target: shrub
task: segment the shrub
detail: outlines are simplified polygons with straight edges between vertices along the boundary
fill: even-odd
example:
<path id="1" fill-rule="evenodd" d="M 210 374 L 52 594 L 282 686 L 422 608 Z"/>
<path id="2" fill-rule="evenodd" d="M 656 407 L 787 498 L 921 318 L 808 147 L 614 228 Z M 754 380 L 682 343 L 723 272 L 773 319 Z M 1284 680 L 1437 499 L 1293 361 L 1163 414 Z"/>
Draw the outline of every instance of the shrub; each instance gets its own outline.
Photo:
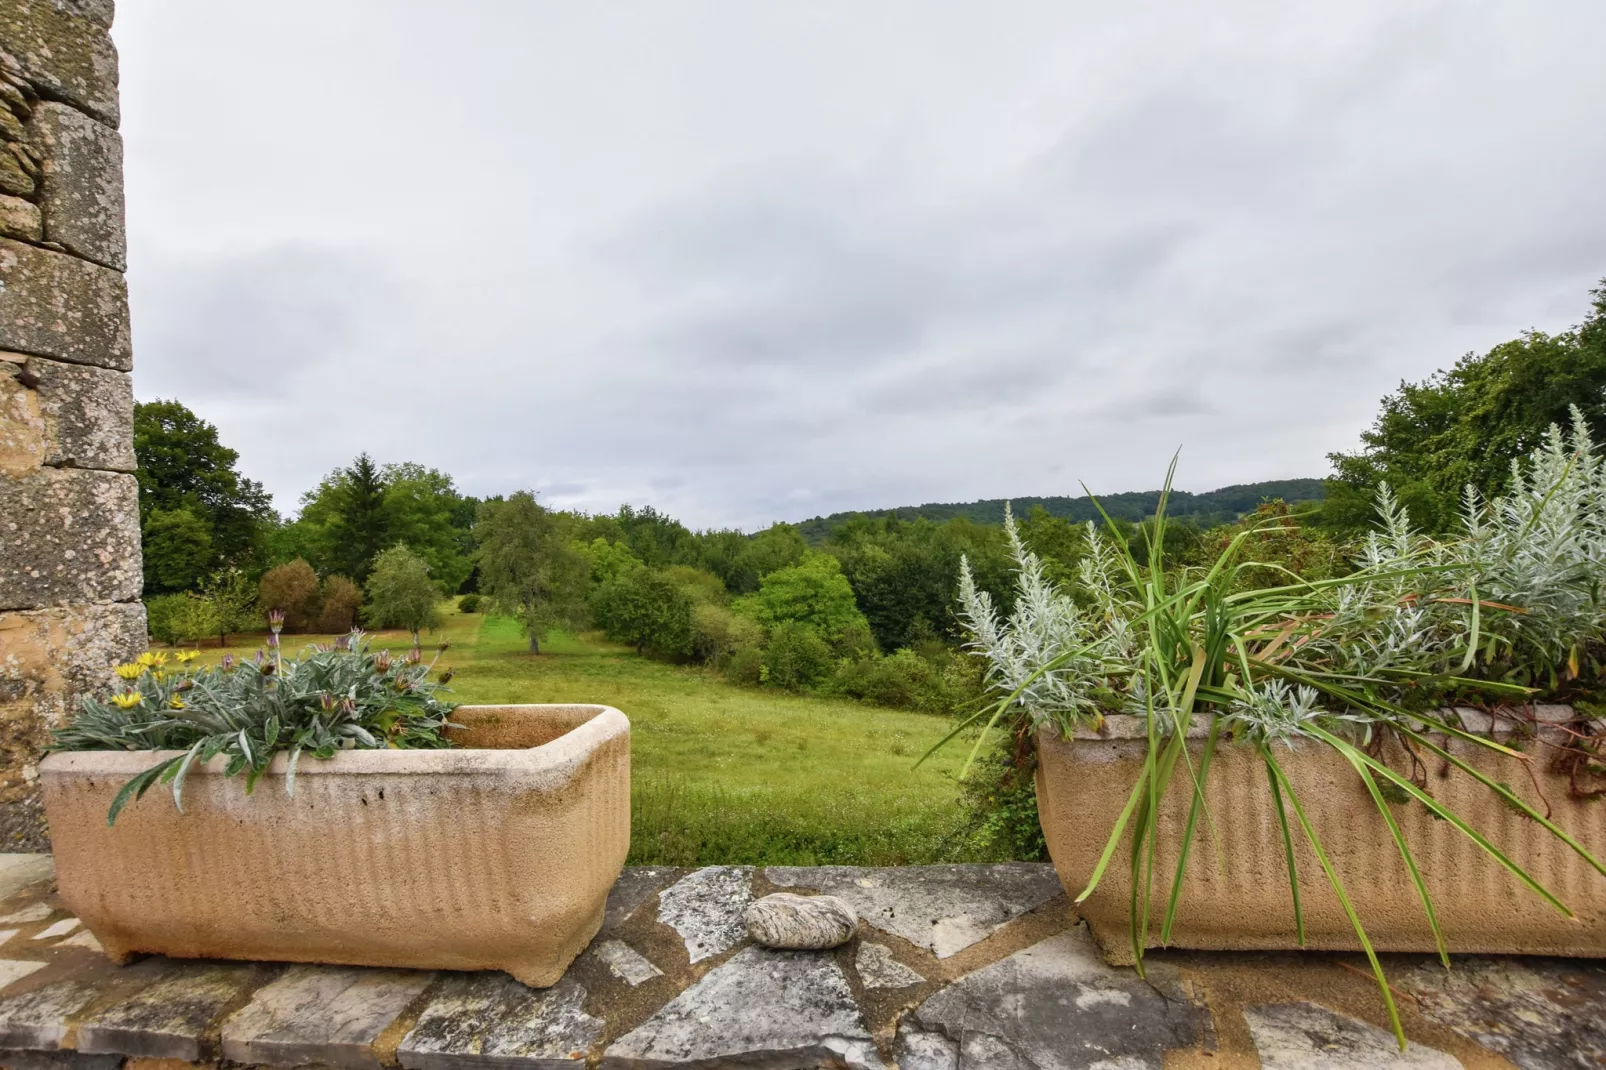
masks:
<path id="1" fill-rule="evenodd" d="M 727 678 L 734 683 L 749 686 L 759 686 L 764 680 L 766 675 L 764 647 L 756 634 L 739 641 L 725 660 L 723 670 Z"/>
<path id="2" fill-rule="evenodd" d="M 712 604 L 694 604 L 691 617 L 692 631 L 691 654 L 697 661 L 719 668 L 725 668 L 739 649 L 746 647 L 757 651 L 762 645 L 762 630 L 754 621 L 736 614 L 725 607 Z"/>
<path id="3" fill-rule="evenodd" d="M 185 594 L 169 594 L 146 599 L 147 628 L 150 636 L 159 642 L 171 645 L 175 645 L 181 641 L 175 631 L 175 616 L 184 609 Z"/>
<path id="4" fill-rule="evenodd" d="M 462 595 L 458 603 L 458 611 L 465 614 L 471 614 L 480 612 L 481 606 L 481 595 L 476 593 Z"/>
<path id="5" fill-rule="evenodd" d="M 882 706 L 907 709 L 936 710 L 941 708 L 943 699 L 941 683 L 936 667 L 906 647 L 888 656 L 872 655 L 840 661 L 833 679 L 833 691 Z"/>
<path id="6" fill-rule="evenodd" d="M 343 576 L 332 575 L 325 578 L 321 586 L 321 609 L 317 624 L 317 630 L 326 633 L 340 633 L 349 631 L 356 625 L 363 595 L 355 583 Z"/>
<path id="7" fill-rule="evenodd" d="M 771 629 L 785 623 L 804 624 L 825 642 L 836 643 L 852 635 L 868 635 L 868 625 L 857 606 L 853 590 L 835 558 L 825 554 L 810 553 L 797 565 L 777 570 L 763 577 L 758 592 L 738 600 L 735 608 Z"/>
<path id="8" fill-rule="evenodd" d="M 245 773 L 248 794 L 278 752 L 290 752 L 285 789 L 293 795 L 297 763 L 303 753 L 325 760 L 341 749 L 436 748 L 450 746 L 442 733 L 453 707 L 435 698 L 436 686 L 427 680 L 434 663 L 425 664 L 362 648 L 358 650 L 320 650 L 301 660 L 282 661 L 277 658 L 192 670 L 185 668 L 193 654 L 178 656 L 176 669 L 163 654 L 148 654 L 116 671 L 124 682 L 115 694 L 84 698 L 74 719 L 54 731 L 50 750 L 180 751 L 132 778 L 114 799 L 107 820 L 158 782 L 171 783 L 175 804 L 181 811 L 184 779 L 192 764 L 223 757 L 226 777 Z"/>
<path id="9" fill-rule="evenodd" d="M 258 585 L 251 581 L 240 569 L 227 569 L 215 575 L 204 591 L 216 609 L 218 619 L 216 625 L 220 646 L 226 645 L 228 633 L 260 630 L 265 625 L 258 607 Z"/>
<path id="10" fill-rule="evenodd" d="M 600 586 L 592 596 L 592 609 L 596 622 L 610 638 L 632 645 L 638 652 L 673 658 L 684 658 L 693 651 L 692 604 L 683 592 L 657 571 L 639 567 L 623 571 Z"/>
<path id="11" fill-rule="evenodd" d="M 284 630 L 292 633 L 309 631 L 319 616 L 319 583 L 316 573 L 305 560 L 298 558 L 288 563 L 271 569 L 263 575 L 259 584 L 259 606 L 263 612 L 276 610 L 285 613 Z"/>
<path id="12" fill-rule="evenodd" d="M 382 628 L 402 628 L 408 630 L 417 646 L 420 630 L 439 627 L 440 617 L 438 606 L 442 598 L 440 590 L 430 577 L 429 565 L 422 558 L 405 546 L 397 544 L 376 557 L 366 585 L 367 603 L 363 611 L 364 618 L 372 626 Z"/>
<path id="13" fill-rule="evenodd" d="M 828 678 L 833 666 L 832 652 L 829 645 L 811 628 L 801 623 L 789 621 L 778 625 L 772 630 L 762 654 L 762 681 L 770 685 L 788 690 L 805 691 L 814 688 Z"/>

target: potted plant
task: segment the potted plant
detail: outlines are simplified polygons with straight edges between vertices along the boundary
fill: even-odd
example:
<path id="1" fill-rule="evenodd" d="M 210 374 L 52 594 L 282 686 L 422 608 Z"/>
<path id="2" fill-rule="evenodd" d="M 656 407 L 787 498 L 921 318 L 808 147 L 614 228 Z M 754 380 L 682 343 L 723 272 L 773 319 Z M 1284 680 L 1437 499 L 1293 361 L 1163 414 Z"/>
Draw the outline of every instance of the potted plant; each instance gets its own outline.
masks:
<path id="1" fill-rule="evenodd" d="M 629 724 L 621 712 L 604 706 L 452 707 L 442 702 L 417 649 L 400 658 L 353 641 L 315 649 L 297 661 L 280 658 L 274 629 L 271 656 L 203 669 L 153 653 L 118 669 L 121 687 L 103 699 L 88 699 L 71 722 L 59 729 L 40 772 L 61 895 L 115 961 L 146 951 L 181 957 L 260 959 L 421 968 L 502 969 L 534 987 L 554 984 L 599 928 L 608 891 L 622 869 L 629 838 Z M 171 805 L 135 801 L 159 783 L 171 788 Z"/>
<path id="2" fill-rule="evenodd" d="M 1008 522 L 1020 578 L 1013 610 L 1005 621 L 962 567 L 961 610 L 993 684 L 1004 696 L 956 728 L 1008 731 L 1036 747 L 1039 818 L 1058 873 L 1108 955 L 1139 966 L 1149 947 L 1358 949 L 1368 956 L 1398 1035 L 1398 1018 L 1377 951 L 1473 951 L 1606 955 L 1606 819 L 1579 781 L 1600 772 L 1595 729 L 1569 707 L 1529 705 L 1542 690 L 1575 690 L 1583 677 L 1598 681 L 1606 612 L 1600 576 L 1606 557 L 1606 474 L 1577 412 L 1570 442 L 1555 428 L 1501 497 L 1486 504 L 1469 492 L 1462 534 L 1442 541 L 1422 537 L 1384 489 L 1381 529 L 1367 538 L 1350 573 L 1316 581 L 1250 557 L 1254 539 L 1291 530 L 1285 517 L 1248 525 L 1212 559 L 1190 568 L 1167 559 L 1165 498 L 1136 546 L 1090 524 L 1075 591 L 1058 590 Z"/>

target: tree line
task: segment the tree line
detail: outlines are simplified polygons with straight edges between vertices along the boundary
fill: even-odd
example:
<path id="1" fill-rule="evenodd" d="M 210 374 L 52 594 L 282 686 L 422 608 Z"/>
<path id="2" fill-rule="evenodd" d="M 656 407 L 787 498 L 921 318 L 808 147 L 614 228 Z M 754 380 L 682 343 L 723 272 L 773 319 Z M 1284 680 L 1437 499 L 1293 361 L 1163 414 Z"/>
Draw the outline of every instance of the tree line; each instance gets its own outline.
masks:
<path id="1" fill-rule="evenodd" d="M 381 463 L 362 453 L 303 495 L 294 518 L 278 517 L 261 486 L 238 472 L 238 454 L 220 443 L 216 429 L 176 400 L 138 404 L 135 421 L 146 590 L 153 633 L 168 640 L 252 629 L 269 608 L 283 611 L 290 630 L 333 632 L 358 624 L 430 628 L 440 599 L 465 594 L 521 622 L 534 651 L 551 628 L 595 627 L 649 656 L 713 666 L 744 682 L 805 690 L 831 689 L 898 705 L 944 708 L 975 691 L 954 610 L 959 559 L 967 556 L 978 584 L 1007 610 L 1013 590 L 1000 501 L 836 516 L 758 531 L 694 530 L 648 506 L 594 515 L 549 509 L 528 491 L 482 499 L 460 492 L 448 474 L 412 463 Z M 1259 539 L 1256 558 L 1312 576 L 1345 569 L 1351 542 L 1370 527 L 1375 490 L 1385 481 L 1430 531 L 1449 528 L 1467 483 L 1490 495 L 1503 489 L 1510 464 L 1577 403 L 1595 435 L 1606 433 L 1606 286 L 1602 283 L 1582 324 L 1554 336 L 1532 331 L 1389 395 L 1357 451 L 1332 454 L 1333 473 L 1319 488 L 1309 479 L 1238 486 L 1188 498 L 1166 532 L 1168 553 L 1185 562 L 1271 512 L 1283 518 L 1279 533 Z M 1021 535 L 1059 580 L 1072 586 L 1085 544 L 1077 528 L 1097 510 L 1089 499 L 1053 498 L 1022 502 Z M 1142 547 L 1150 493 L 1108 498 L 1108 536 Z"/>

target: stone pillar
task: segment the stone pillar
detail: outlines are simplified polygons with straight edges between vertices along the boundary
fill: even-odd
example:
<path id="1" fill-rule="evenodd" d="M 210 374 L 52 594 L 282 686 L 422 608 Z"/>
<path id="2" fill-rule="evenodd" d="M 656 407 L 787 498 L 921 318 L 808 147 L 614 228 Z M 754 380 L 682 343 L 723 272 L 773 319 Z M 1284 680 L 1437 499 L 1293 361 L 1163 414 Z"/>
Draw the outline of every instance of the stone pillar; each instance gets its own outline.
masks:
<path id="1" fill-rule="evenodd" d="M 30 794 L 41 746 L 84 691 L 108 684 L 110 666 L 144 649 L 145 635 L 132 421 L 131 352 L 124 271 L 126 266 L 116 52 L 109 35 L 113 0 L 0 0 L 0 803 Z"/>

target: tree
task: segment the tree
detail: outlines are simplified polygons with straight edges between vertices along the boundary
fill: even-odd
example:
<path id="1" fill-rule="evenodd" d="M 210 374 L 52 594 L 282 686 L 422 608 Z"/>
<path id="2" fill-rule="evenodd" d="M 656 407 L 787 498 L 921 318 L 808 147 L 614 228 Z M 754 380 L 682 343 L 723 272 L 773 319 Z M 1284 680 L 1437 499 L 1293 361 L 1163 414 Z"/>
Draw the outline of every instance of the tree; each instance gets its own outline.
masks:
<path id="1" fill-rule="evenodd" d="M 349 467 L 336 469 L 313 490 L 303 495 L 301 515 L 296 523 L 308 527 L 307 539 L 312 543 L 314 558 L 324 570 L 348 576 L 360 583 L 366 579 L 375 559 L 385 547 L 395 542 L 390 537 L 384 503 L 386 489 L 379 469 L 367 453 L 361 453 Z"/>
<path id="2" fill-rule="evenodd" d="M 134 435 L 142 535 L 147 534 L 153 514 L 187 510 L 205 526 L 211 553 L 198 577 L 218 567 L 247 565 L 261 550 L 265 534 L 277 521 L 269 498 L 260 483 L 244 478 L 236 469 L 239 453 L 220 444 L 217 428 L 174 399 L 135 404 Z"/>
<path id="3" fill-rule="evenodd" d="M 271 539 L 281 557 L 293 555 L 306 557 L 322 572 L 364 579 L 381 549 L 400 543 L 407 546 L 430 564 L 431 574 L 446 593 L 456 593 L 472 573 L 472 527 L 476 500 L 459 495 L 450 475 L 412 463 L 388 464 L 380 467 L 366 454 L 361 454 L 347 467 L 336 469 L 303 497 L 300 517 Z"/>
<path id="4" fill-rule="evenodd" d="M 642 567 L 624 572 L 602 585 L 593 596 L 592 607 L 596 622 L 610 638 L 632 645 L 638 653 L 652 653 L 663 657 L 678 658 L 690 655 L 693 644 L 692 600 L 660 571 Z"/>
<path id="5" fill-rule="evenodd" d="M 495 610 L 516 618 L 529 638 L 529 651 L 539 653 L 539 640 L 550 628 L 583 620 L 589 566 L 586 558 L 571 545 L 571 530 L 567 519 L 540 506 L 532 492 L 520 491 L 503 501 L 483 503 L 474 529 L 480 590 L 490 601 Z"/>
<path id="6" fill-rule="evenodd" d="M 439 605 L 443 595 L 430 575 L 429 567 L 422 557 L 399 543 L 376 556 L 365 586 L 366 603 L 362 614 L 371 626 L 387 628 L 404 628 L 410 632 L 416 647 L 421 630 L 438 627 L 440 622 Z"/>
<path id="7" fill-rule="evenodd" d="M 795 623 L 811 629 L 826 642 L 837 643 L 855 629 L 868 629 L 855 601 L 853 590 L 835 558 L 825 554 L 810 552 L 797 565 L 775 571 L 764 577 L 757 592 L 738 600 L 734 606 L 771 630 L 784 623 Z"/>
<path id="8" fill-rule="evenodd" d="M 345 576 L 331 575 L 324 578 L 321 587 L 321 606 L 317 630 L 328 633 L 341 633 L 351 630 L 356 624 L 362 600 L 362 590 Z"/>
<path id="9" fill-rule="evenodd" d="M 229 569 L 214 575 L 204 592 L 212 602 L 217 614 L 216 629 L 220 647 L 226 646 L 229 633 L 255 630 L 261 626 L 261 615 L 257 607 L 259 587 L 240 569 Z"/>
<path id="10" fill-rule="evenodd" d="M 1554 336 L 1532 330 L 1481 355 L 1468 354 L 1452 368 L 1417 384 L 1402 382 L 1397 391 L 1382 400 L 1382 410 L 1372 428 L 1362 434 L 1363 447 L 1357 452 L 1330 454 L 1334 469 L 1322 515 L 1322 523 L 1344 530 L 1362 529 L 1372 524 L 1377 486 L 1386 482 L 1417 524 L 1433 531 L 1448 531 L 1456 525 L 1465 486 L 1472 485 L 1489 497 L 1505 489 L 1512 462 L 1538 446 L 1551 425 L 1570 425 L 1569 404 L 1580 406 L 1592 435 L 1606 435 L 1606 282 L 1593 292 L 1593 311 L 1578 328 Z"/>
<path id="11" fill-rule="evenodd" d="M 385 465 L 382 470 L 384 526 L 389 538 L 406 545 L 428 562 L 432 576 L 447 594 L 456 593 L 471 571 L 473 503 L 458 493 L 450 476 L 415 463 Z"/>
<path id="12" fill-rule="evenodd" d="M 145 517 L 142 532 L 144 590 L 147 595 L 187 591 L 197 587 L 208 572 L 214 559 L 210 525 L 190 508 L 182 506 L 171 510 L 154 509 Z"/>
<path id="13" fill-rule="evenodd" d="M 284 629 L 290 632 L 306 632 L 312 627 L 319 613 L 319 581 L 309 562 L 299 559 L 269 570 L 262 577 L 259 584 L 259 606 L 265 612 L 277 610 L 285 614 Z"/>

